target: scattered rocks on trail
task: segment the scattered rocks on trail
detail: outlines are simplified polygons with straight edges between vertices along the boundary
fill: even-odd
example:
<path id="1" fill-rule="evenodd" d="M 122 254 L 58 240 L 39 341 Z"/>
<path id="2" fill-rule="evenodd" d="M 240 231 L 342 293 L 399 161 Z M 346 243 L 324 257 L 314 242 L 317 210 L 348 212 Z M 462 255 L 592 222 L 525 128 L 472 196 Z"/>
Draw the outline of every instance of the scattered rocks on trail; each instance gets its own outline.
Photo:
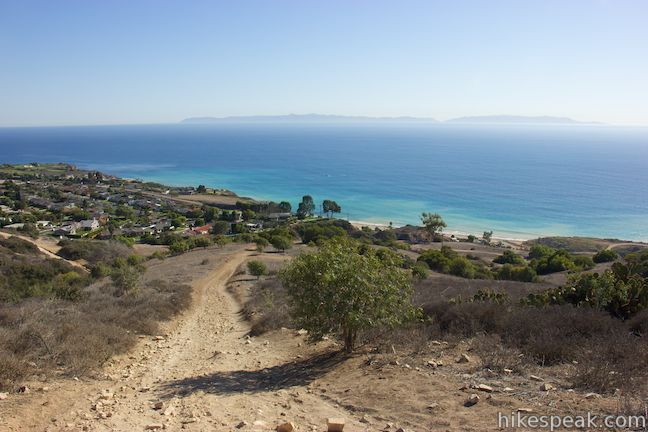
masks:
<path id="1" fill-rule="evenodd" d="M 293 423 L 291 422 L 287 422 L 282 424 L 281 424 L 276 427 L 276 432 L 290 432 L 294 431 L 295 427 Z"/>
<path id="2" fill-rule="evenodd" d="M 457 363 L 469 363 L 471 360 L 469 356 L 467 354 L 463 353 L 457 358 Z"/>
<path id="3" fill-rule="evenodd" d="M 329 418 L 327 421 L 327 428 L 328 432 L 342 432 L 344 428 L 345 424 L 345 419 L 341 418 Z"/>
<path id="4" fill-rule="evenodd" d="M 479 402 L 480 398 L 477 394 L 471 394 L 464 404 L 464 406 L 469 407 L 476 405 Z"/>

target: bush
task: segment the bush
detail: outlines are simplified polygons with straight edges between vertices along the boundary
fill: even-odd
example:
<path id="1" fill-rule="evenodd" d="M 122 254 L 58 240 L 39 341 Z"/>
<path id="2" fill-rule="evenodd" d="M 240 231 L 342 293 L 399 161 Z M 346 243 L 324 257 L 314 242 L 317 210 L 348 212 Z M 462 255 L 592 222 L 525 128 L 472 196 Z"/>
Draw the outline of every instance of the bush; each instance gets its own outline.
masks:
<path id="1" fill-rule="evenodd" d="M 602 263 L 615 261 L 618 257 L 617 253 L 610 249 L 605 249 L 596 253 L 592 258 L 594 263 Z"/>
<path id="2" fill-rule="evenodd" d="M 569 278 L 568 283 L 564 286 L 547 290 L 543 292 L 529 295 L 522 303 L 529 305 L 542 306 L 552 304 L 570 304 L 576 306 L 585 306 L 606 311 L 614 316 L 627 319 L 648 306 L 648 281 L 640 275 L 631 274 L 628 267 L 616 262 L 612 268 L 602 273 L 588 273 L 576 275 Z"/>
<path id="3" fill-rule="evenodd" d="M 533 282 L 537 281 L 537 275 L 535 271 L 530 267 L 526 265 L 520 265 L 516 266 L 509 264 L 505 264 L 499 269 L 497 271 L 496 275 L 498 280 L 508 280 L 524 282 Z"/>
<path id="4" fill-rule="evenodd" d="M 249 261 L 247 264 L 248 270 L 250 274 L 257 277 L 258 278 L 263 275 L 267 273 L 267 266 L 263 262 L 256 260 L 252 260 L 254 261 Z"/>
<path id="5" fill-rule="evenodd" d="M 299 325 L 309 331 L 309 337 L 313 340 L 321 339 L 325 334 L 342 332 L 345 350 L 350 353 L 354 347 L 358 331 L 370 327 L 395 325 L 407 319 L 413 311 L 411 301 L 411 277 L 405 270 L 389 264 L 382 260 L 370 249 L 360 253 L 358 249 L 359 244 L 346 239 L 334 239 L 324 244 L 318 252 L 302 254 L 287 264 L 278 275 L 288 293 L 292 314 Z"/>
<path id="6" fill-rule="evenodd" d="M 526 264 L 526 261 L 520 256 L 509 250 L 505 250 L 503 254 L 495 258 L 493 262 L 500 264 L 508 264 L 519 265 Z"/>
<path id="7" fill-rule="evenodd" d="M 287 237 L 281 236 L 275 236 L 270 239 L 270 242 L 274 248 L 283 252 L 288 249 L 292 248 L 293 244 L 291 239 Z"/>

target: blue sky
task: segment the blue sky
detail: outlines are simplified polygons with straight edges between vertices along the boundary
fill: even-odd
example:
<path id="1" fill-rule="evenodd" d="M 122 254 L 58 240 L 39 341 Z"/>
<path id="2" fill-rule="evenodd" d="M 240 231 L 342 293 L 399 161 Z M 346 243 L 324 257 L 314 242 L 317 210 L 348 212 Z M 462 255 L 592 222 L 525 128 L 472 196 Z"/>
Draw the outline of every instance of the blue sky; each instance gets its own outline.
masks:
<path id="1" fill-rule="evenodd" d="M 577 119 L 623 124 L 648 124 L 648 0 L 508 0 L 386 1 L 336 0 L 182 1 L 157 0 L 69 1 L 0 0 L 0 126 L 177 122 L 185 117 L 301 113 L 389 116 L 409 115 L 442 119 L 467 115 L 505 114 L 570 116 Z"/>

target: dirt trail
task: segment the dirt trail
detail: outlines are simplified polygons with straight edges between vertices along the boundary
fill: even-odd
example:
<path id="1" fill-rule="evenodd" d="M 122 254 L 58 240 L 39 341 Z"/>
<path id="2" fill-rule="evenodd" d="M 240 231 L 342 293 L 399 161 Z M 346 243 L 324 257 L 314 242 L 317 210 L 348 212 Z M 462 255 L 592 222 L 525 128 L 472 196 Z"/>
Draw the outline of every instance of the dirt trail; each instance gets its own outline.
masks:
<path id="1" fill-rule="evenodd" d="M 45 397 L 50 410 L 60 407 L 54 419 L 42 418 L 27 429 L 19 427 L 11 430 L 38 430 L 141 431 L 158 426 L 170 430 L 207 431 L 253 431 L 274 430 L 277 425 L 290 420 L 299 426 L 297 431 L 326 430 L 326 417 L 350 417 L 343 409 L 311 392 L 307 384 L 336 361 L 336 356 L 326 354 L 303 360 L 295 357 L 294 347 L 301 339 L 289 334 L 272 341 L 248 337 L 249 327 L 239 314 L 239 306 L 226 289 L 227 283 L 251 253 L 247 251 L 240 251 L 226 257 L 219 267 L 194 284 L 196 295 L 193 307 L 167 337 L 148 338 L 124 361 L 117 360 L 106 371 L 112 380 L 90 383 L 73 391 L 61 391 L 57 401 L 51 390 Z M 360 425 L 347 421 L 346 431 L 364 430 Z M 46 421 L 50 424 L 45 427 L 41 424 Z"/>
<path id="2" fill-rule="evenodd" d="M 71 265 L 79 268 L 85 271 L 89 271 L 87 268 L 78 262 L 66 259 L 56 254 L 60 248 L 59 246 L 51 244 L 41 239 L 35 239 L 28 237 L 16 234 L 12 234 L 0 231 L 0 237 L 7 238 L 12 237 L 16 237 L 33 244 L 38 248 L 38 250 L 49 258 L 57 259 L 65 261 Z"/>

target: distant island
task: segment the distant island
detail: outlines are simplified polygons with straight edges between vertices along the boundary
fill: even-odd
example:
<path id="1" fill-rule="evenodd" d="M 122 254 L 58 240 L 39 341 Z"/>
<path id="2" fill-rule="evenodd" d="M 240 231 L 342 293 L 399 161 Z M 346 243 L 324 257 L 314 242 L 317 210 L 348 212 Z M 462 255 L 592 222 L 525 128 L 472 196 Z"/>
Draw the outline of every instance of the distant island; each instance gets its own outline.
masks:
<path id="1" fill-rule="evenodd" d="M 187 123 L 200 124 L 209 123 L 232 122 L 252 123 L 261 122 L 299 122 L 310 123 L 314 122 L 323 123 L 344 123 L 367 122 L 414 122 L 437 123 L 439 122 L 432 118 L 421 118 L 402 116 L 404 117 L 381 117 L 359 116 L 328 115 L 316 114 L 290 114 L 288 115 L 247 116 L 211 117 L 193 117 L 182 120 L 181 123 Z"/>
<path id="2" fill-rule="evenodd" d="M 452 119 L 447 121 L 448 123 L 483 124 L 602 124 L 598 122 L 582 122 L 566 117 L 544 116 L 528 116 L 506 115 L 488 115 L 486 116 L 469 116 Z"/>
<path id="3" fill-rule="evenodd" d="M 346 116 L 342 115 L 314 114 L 269 115 L 249 116 L 205 117 L 192 117 L 184 119 L 180 123 L 187 124 L 237 123 L 357 123 L 380 122 L 421 123 L 429 123 L 433 124 L 444 123 L 479 124 L 602 124 L 598 122 L 582 122 L 567 117 L 545 116 L 490 115 L 482 116 L 469 116 L 451 119 L 442 122 L 432 118 L 403 116 L 399 117 Z"/>

